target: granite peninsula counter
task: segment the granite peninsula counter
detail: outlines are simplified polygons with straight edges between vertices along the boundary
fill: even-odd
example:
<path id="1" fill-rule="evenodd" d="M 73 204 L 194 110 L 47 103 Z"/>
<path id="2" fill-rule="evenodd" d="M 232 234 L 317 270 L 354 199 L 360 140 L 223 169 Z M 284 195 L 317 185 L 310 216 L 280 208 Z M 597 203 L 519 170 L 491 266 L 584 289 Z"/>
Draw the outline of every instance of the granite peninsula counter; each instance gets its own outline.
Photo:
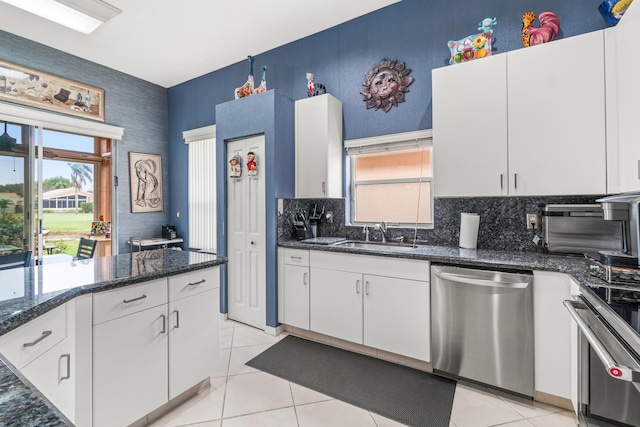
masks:
<path id="1" fill-rule="evenodd" d="M 161 249 L 120 255 L 42 265 L 36 267 L 18 268 L 0 271 L 0 337 L 5 334 L 82 295 L 95 293 L 216 266 L 226 263 L 227 258 L 205 253 Z M 0 425 L 13 426 L 65 426 L 73 424 L 15 369 L 1 354 L 0 357 Z"/>

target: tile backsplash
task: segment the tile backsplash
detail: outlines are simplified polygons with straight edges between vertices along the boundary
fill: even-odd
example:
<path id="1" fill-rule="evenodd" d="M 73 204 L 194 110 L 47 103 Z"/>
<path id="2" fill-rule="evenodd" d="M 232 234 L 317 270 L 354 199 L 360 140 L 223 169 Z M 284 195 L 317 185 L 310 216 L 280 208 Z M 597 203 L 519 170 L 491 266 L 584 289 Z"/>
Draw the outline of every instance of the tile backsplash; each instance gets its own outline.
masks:
<path id="1" fill-rule="evenodd" d="M 542 237 L 542 229 L 530 230 L 526 228 L 526 213 L 540 214 L 545 204 L 594 203 L 601 195 L 587 196 L 491 197 L 461 198 L 442 198 L 434 200 L 434 229 L 418 229 L 416 234 L 413 228 L 389 228 L 389 233 L 392 238 L 404 236 L 406 242 L 412 242 L 415 234 L 417 243 L 441 246 L 458 246 L 459 240 L 460 218 L 462 212 L 476 213 L 480 215 L 480 222 L 478 236 L 478 249 L 495 249 L 519 251 L 541 251 L 532 241 L 535 235 Z M 343 237 L 354 240 L 364 240 L 363 227 L 345 225 L 345 199 L 283 199 L 283 211 L 278 213 L 278 240 L 292 240 L 296 238 L 293 224 L 295 213 L 299 211 L 309 213 L 314 204 L 325 207 L 325 211 L 332 212 L 333 221 L 322 221 L 318 227 L 318 237 Z M 376 241 L 381 240 L 380 232 L 370 228 L 370 239 Z"/>

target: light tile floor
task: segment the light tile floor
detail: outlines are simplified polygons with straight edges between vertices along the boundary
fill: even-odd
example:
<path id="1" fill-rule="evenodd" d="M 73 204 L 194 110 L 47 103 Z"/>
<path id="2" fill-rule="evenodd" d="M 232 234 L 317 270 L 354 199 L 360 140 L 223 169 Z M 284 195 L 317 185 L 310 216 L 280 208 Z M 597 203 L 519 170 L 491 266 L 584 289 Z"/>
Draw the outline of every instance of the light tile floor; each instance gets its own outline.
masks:
<path id="1" fill-rule="evenodd" d="M 219 371 L 212 376 L 211 385 L 202 389 L 198 394 L 151 424 L 152 427 L 178 427 L 183 426 L 206 427 L 368 427 L 395 427 L 401 424 L 370 412 L 246 366 L 246 362 L 287 335 L 274 337 L 254 328 L 231 321 L 221 323 L 220 338 L 221 346 Z M 577 423 L 572 413 L 555 407 L 530 401 L 474 385 L 458 382 L 454 399 L 450 427 L 486 427 L 493 426 L 516 427 L 575 427 Z"/>

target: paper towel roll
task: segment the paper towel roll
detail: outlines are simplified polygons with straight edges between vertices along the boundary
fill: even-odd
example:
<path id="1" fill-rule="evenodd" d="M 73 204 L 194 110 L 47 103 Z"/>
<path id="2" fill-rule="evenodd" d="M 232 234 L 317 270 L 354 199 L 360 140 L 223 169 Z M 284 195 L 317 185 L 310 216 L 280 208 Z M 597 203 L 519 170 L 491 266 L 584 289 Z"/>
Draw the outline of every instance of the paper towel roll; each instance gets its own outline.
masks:
<path id="1" fill-rule="evenodd" d="M 461 213 L 460 240 L 459 245 L 461 248 L 472 249 L 477 249 L 477 240 L 478 236 L 479 222 L 480 218 L 478 214 L 474 213 Z"/>

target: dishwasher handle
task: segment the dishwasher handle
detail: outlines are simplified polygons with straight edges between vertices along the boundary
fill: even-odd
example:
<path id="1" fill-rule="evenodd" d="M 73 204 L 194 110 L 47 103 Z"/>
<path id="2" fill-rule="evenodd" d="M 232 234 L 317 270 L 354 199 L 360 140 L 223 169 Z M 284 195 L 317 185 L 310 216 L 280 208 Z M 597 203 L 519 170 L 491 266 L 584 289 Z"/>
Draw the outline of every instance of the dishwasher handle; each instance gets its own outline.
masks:
<path id="1" fill-rule="evenodd" d="M 435 274 L 438 278 L 464 284 L 492 287 L 506 288 L 523 289 L 529 286 L 530 282 L 504 282 L 500 281 L 488 280 L 459 275 L 451 273 L 442 272 L 436 271 Z"/>
<path id="2" fill-rule="evenodd" d="M 625 381 L 636 382 L 640 379 L 640 373 L 626 366 L 619 365 L 613 358 L 602 343 L 583 319 L 577 311 L 576 306 L 580 305 L 584 309 L 584 305 L 581 301 L 565 300 L 563 303 L 572 318 L 576 323 L 581 332 L 587 340 L 596 354 L 607 370 L 608 373 L 611 377 Z"/>

